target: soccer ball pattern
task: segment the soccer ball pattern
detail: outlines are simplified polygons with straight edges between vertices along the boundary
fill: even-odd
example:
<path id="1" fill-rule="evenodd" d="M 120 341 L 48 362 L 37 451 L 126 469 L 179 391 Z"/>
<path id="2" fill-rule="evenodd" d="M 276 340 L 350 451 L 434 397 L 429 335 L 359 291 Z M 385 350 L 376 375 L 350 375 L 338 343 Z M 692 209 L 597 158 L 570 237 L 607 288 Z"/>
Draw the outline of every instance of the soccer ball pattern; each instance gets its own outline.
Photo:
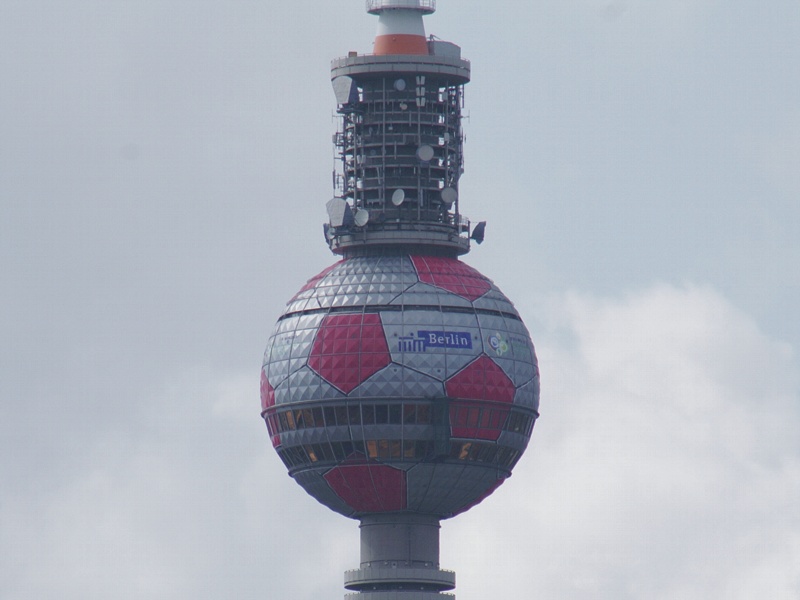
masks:
<path id="1" fill-rule="evenodd" d="M 487 496 L 507 478 L 528 443 L 538 411 L 539 375 L 534 348 L 528 333 L 512 304 L 489 279 L 455 258 L 414 255 L 353 257 L 336 263 L 312 279 L 289 302 L 267 345 L 261 377 L 262 409 L 274 446 L 293 478 L 315 498 L 332 509 L 353 518 L 376 512 L 412 511 L 447 518 L 466 510 Z"/>

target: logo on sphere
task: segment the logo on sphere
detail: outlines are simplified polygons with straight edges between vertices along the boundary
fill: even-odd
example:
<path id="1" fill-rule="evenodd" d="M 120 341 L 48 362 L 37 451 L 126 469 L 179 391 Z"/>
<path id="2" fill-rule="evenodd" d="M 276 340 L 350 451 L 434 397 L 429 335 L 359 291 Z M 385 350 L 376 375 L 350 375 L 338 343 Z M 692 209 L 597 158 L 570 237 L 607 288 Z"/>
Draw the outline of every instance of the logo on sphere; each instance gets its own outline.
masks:
<path id="1" fill-rule="evenodd" d="M 412 334 L 408 336 L 400 337 L 398 341 L 398 351 L 403 352 L 426 352 L 430 348 L 449 348 L 472 349 L 472 339 L 469 332 L 422 331 L 424 330 L 419 330 L 416 335 Z"/>
<path id="2" fill-rule="evenodd" d="M 502 335 L 498 333 L 496 333 L 488 337 L 488 344 L 496 354 L 498 356 L 502 356 L 507 353 L 509 349 L 509 345 L 506 339 L 504 339 Z"/>

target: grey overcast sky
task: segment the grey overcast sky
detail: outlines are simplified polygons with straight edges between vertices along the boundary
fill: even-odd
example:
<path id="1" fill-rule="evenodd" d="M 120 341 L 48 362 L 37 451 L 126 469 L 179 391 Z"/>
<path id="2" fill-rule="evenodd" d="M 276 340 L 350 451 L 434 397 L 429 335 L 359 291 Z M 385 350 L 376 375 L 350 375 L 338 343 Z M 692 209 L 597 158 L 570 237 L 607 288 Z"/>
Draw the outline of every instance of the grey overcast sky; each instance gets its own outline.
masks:
<path id="1" fill-rule="evenodd" d="M 358 525 L 319 506 L 288 478 L 259 419 L 258 381 L 263 347 L 285 302 L 310 277 L 334 261 L 322 239 L 324 204 L 331 196 L 333 103 L 328 62 L 350 50 L 369 52 L 376 23 L 359 0 L 290 1 L 260 0 L 1 0 L 0 5 L 0 329 L 0 597 L 4 600 L 193 600 L 342 597 L 342 571 L 358 566 Z M 543 380 L 542 413 L 528 451 L 510 480 L 481 506 L 443 525 L 442 566 L 458 571 L 458 600 L 510 597 L 555 600 L 796 600 L 800 593 L 800 176 L 800 3 L 794 0 L 560 0 L 514 1 L 440 0 L 438 12 L 426 20 L 428 32 L 461 45 L 474 70 L 467 92 L 467 170 L 462 182 L 462 208 L 474 220 L 488 220 L 487 241 L 464 259 L 492 278 L 518 306 L 537 344 Z"/>

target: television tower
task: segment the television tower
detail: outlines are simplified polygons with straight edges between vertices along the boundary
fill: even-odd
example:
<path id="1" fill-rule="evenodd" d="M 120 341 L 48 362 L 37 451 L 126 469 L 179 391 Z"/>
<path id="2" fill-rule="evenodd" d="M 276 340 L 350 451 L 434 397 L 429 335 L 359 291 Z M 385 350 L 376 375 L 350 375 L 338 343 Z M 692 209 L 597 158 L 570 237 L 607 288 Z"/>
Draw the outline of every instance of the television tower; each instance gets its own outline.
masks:
<path id="1" fill-rule="evenodd" d="M 312 496 L 335 512 L 360 521 L 361 559 L 359 568 L 345 573 L 345 586 L 354 600 L 442 600 L 442 593 L 455 588 L 455 573 L 439 568 L 439 523 L 480 503 L 507 479 L 528 444 L 538 412 L 539 371 L 531 338 L 514 306 L 490 280 L 457 258 L 483 239 L 484 223 L 473 226 L 460 212 L 459 180 L 463 170 L 462 110 L 464 85 L 470 81 L 470 67 L 457 45 L 426 37 L 422 16 L 435 12 L 436 0 L 366 0 L 367 11 L 379 17 L 374 53 L 334 59 L 331 72 L 340 120 L 334 140 L 338 165 L 334 173 L 335 197 L 327 203 L 326 242 L 340 260 L 314 277 L 288 302 L 267 345 L 261 375 L 262 412 L 274 447 L 293 478 Z"/>

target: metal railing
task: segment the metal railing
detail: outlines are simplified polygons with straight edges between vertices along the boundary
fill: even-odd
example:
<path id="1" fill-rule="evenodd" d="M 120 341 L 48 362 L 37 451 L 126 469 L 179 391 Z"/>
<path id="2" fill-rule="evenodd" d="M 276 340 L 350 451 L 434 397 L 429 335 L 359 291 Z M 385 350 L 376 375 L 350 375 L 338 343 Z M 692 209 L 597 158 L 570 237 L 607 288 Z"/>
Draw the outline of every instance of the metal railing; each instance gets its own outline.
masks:
<path id="1" fill-rule="evenodd" d="M 455 600 L 456 596 L 454 594 L 446 593 L 439 593 L 431 591 L 418 591 L 406 590 L 406 593 L 412 598 L 419 598 L 423 597 L 428 598 L 436 598 L 437 600 L 440 598 L 447 600 Z M 364 598 L 366 594 L 358 592 L 360 593 L 346 594 L 345 596 L 345 600 L 358 600 Z M 381 594 L 383 598 L 393 597 L 389 595 L 397 592 L 383 591 L 381 592 L 372 592 L 373 596 L 371 597 L 378 597 L 378 594 Z"/>
<path id="2" fill-rule="evenodd" d="M 397 55 L 391 55 L 368 53 L 360 53 L 336 58 L 331 61 L 332 68 L 338 68 L 349 65 L 347 63 L 362 63 L 366 61 L 378 63 L 397 63 Z M 471 61 L 463 58 L 456 58 L 437 55 L 402 55 L 405 62 L 410 62 L 422 64 L 431 64 L 433 58 L 433 64 L 442 64 L 460 67 L 469 69 L 471 65 Z"/>
<path id="3" fill-rule="evenodd" d="M 368 12 L 373 12 L 393 8 L 404 8 L 421 10 L 425 12 L 434 12 L 436 9 L 436 0 L 366 0 L 366 7 Z"/>

